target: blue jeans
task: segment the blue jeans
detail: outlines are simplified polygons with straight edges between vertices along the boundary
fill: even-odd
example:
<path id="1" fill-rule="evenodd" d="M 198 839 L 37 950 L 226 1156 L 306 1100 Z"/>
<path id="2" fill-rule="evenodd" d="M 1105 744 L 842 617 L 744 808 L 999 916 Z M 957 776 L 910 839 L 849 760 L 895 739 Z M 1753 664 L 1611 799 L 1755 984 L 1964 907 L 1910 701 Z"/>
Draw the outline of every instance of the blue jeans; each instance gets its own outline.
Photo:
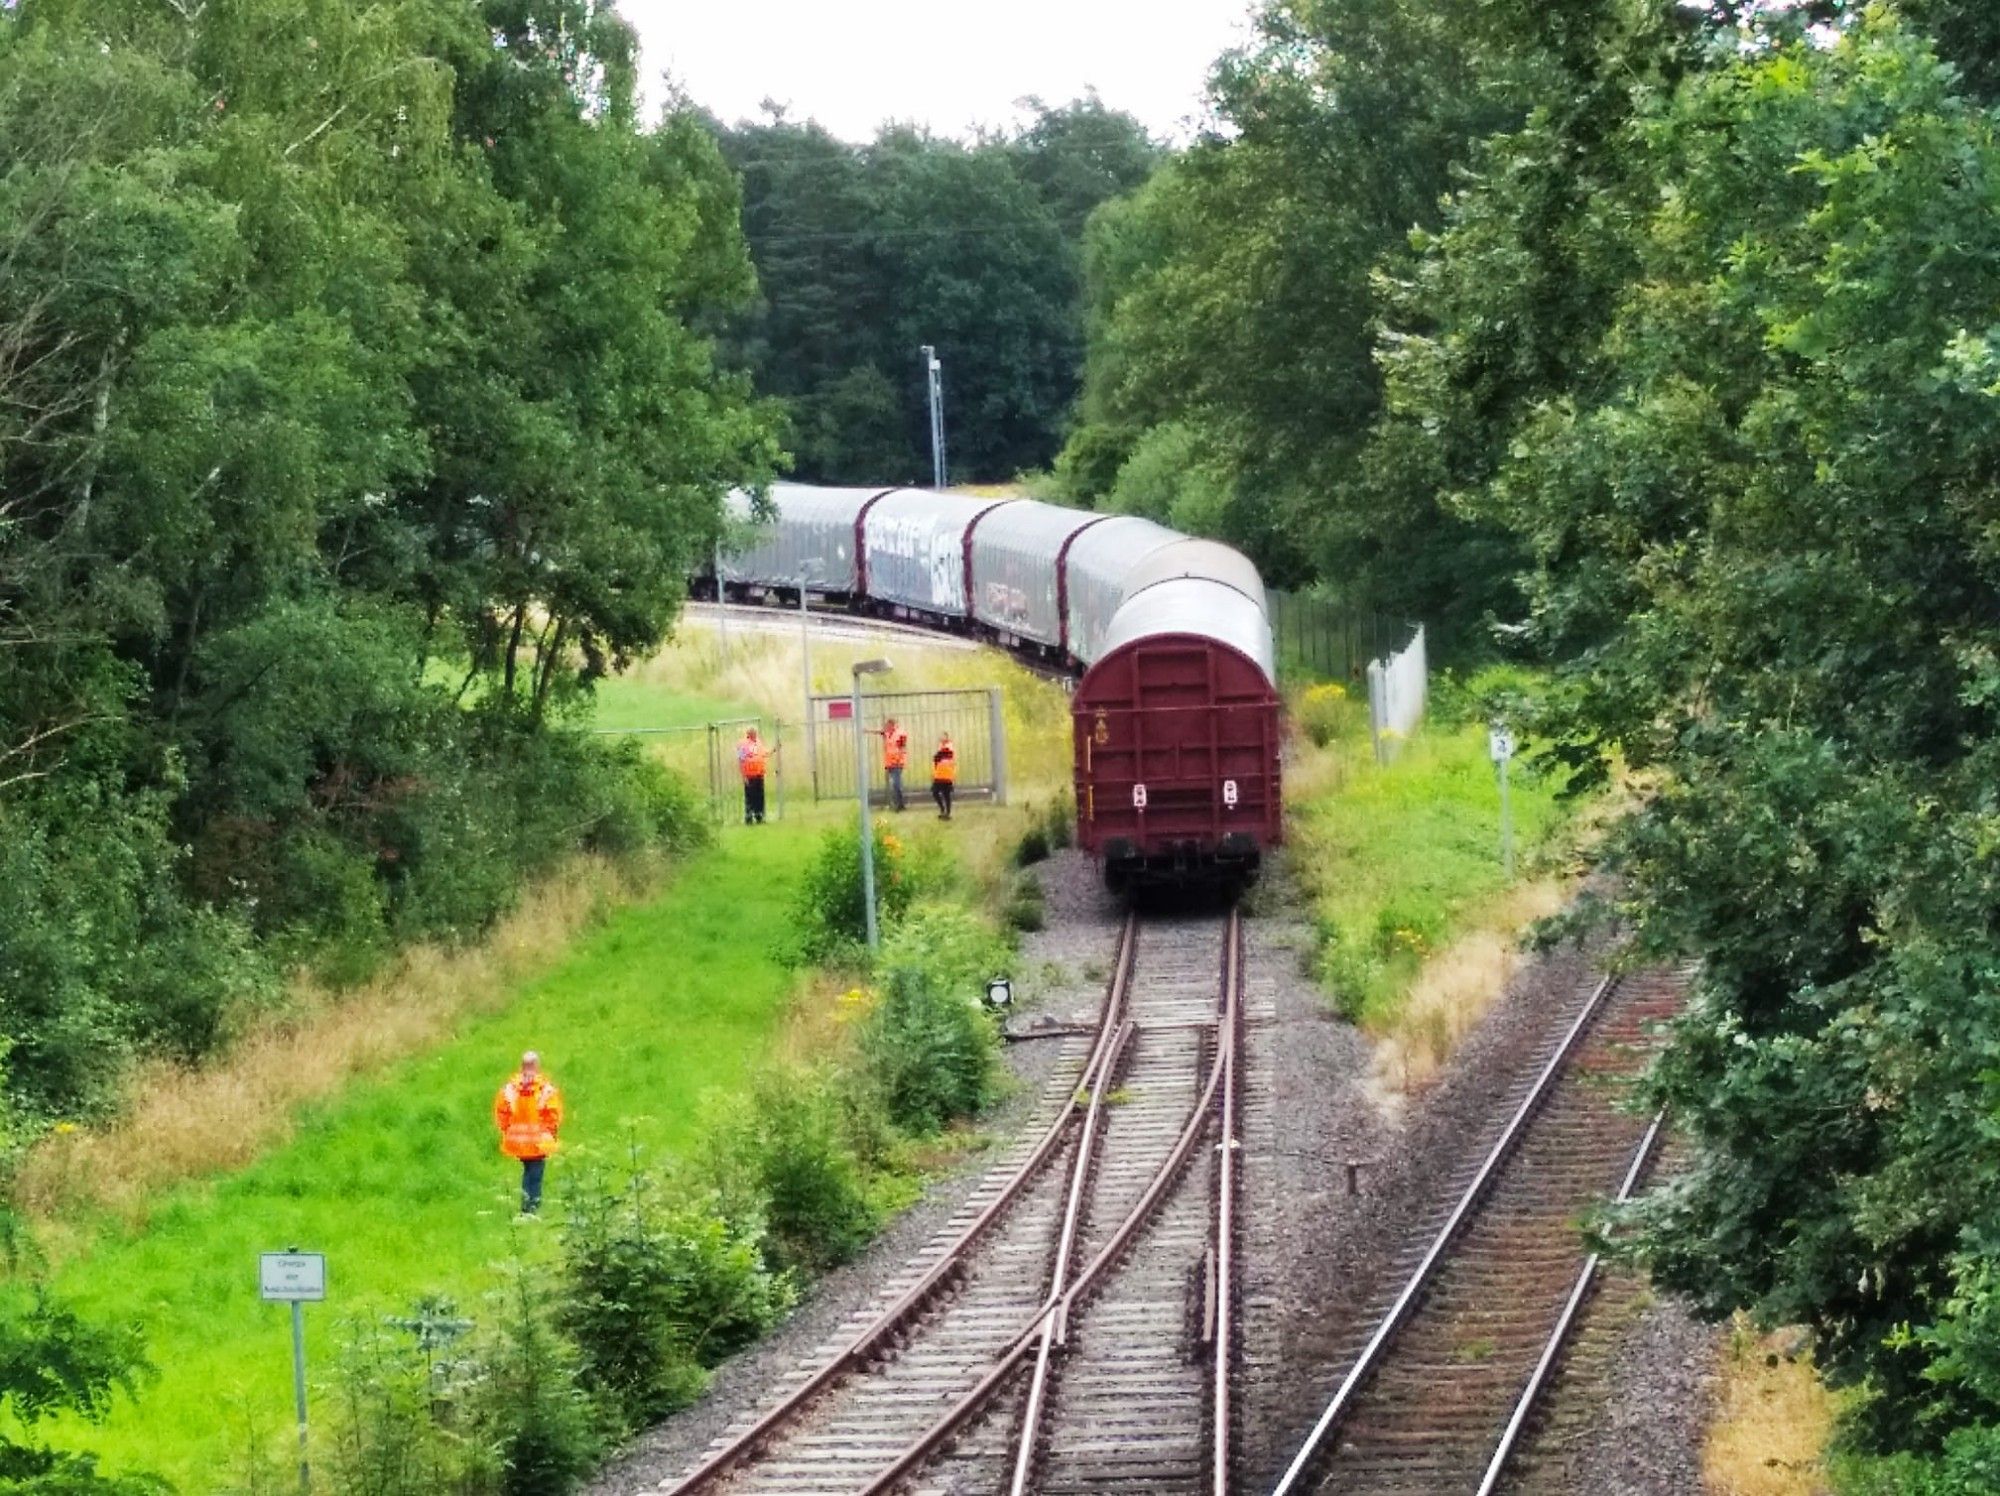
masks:
<path id="1" fill-rule="evenodd" d="M 543 1179 L 547 1161 L 546 1157 L 522 1159 L 521 1210 L 523 1214 L 537 1214 L 541 1203 Z"/>
<path id="2" fill-rule="evenodd" d="M 899 766 L 885 768 L 885 774 L 887 779 L 890 802 L 895 810 L 902 811 L 905 806 L 903 786 L 903 768 Z"/>

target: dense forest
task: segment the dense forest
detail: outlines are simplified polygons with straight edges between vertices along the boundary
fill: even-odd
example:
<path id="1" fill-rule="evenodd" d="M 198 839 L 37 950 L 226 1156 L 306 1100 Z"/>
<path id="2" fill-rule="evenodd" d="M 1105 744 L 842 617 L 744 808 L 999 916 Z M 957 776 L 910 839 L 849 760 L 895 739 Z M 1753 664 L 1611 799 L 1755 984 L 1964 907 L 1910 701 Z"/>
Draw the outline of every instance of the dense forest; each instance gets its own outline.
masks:
<path id="1" fill-rule="evenodd" d="M 785 408 L 793 475 L 803 481 L 859 484 L 928 481 L 932 471 L 921 346 L 934 346 L 945 370 L 950 476 L 957 481 L 1003 481 L 1050 464 L 1059 448 L 1081 376 L 1082 236 L 1093 209 L 1145 182 L 1160 154 L 1137 121 L 1091 97 L 1059 109 L 1036 104 L 1032 122 L 1017 132 L 960 143 L 905 126 L 887 126 L 871 145 L 854 147 L 772 108 L 766 121 L 715 128 L 725 159 L 741 174 L 744 228 L 760 286 L 755 305 L 727 325 L 721 355 Z"/>
<path id="2" fill-rule="evenodd" d="M 699 326 L 745 303 L 753 286 L 732 175 L 706 129 L 686 115 L 643 129 L 634 111 L 634 42 L 622 23 L 588 0 L 472 5 L 432 0 L 358 9 L 339 0 L 213 5 L 27 0 L 0 20 L 0 1026 L 13 1131 L 110 1105 L 125 1058 L 148 1049 L 198 1058 L 275 994 L 278 973 L 299 961 L 349 975 L 401 938 L 474 934 L 507 904 L 523 875 L 574 848 L 641 846 L 675 821 L 675 790 L 653 770 L 550 727 L 591 678 L 664 637 L 692 557 L 714 544 L 724 490 L 766 478 L 778 458 L 775 413 L 717 364 Z"/>

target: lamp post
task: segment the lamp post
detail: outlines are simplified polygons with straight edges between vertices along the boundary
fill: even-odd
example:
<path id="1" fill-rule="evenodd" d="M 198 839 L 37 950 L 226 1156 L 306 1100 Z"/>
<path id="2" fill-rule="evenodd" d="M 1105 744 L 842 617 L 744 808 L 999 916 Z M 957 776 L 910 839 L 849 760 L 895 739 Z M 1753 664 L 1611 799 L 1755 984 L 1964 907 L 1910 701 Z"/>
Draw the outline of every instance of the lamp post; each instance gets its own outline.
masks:
<path id="1" fill-rule="evenodd" d="M 924 345 L 920 351 L 925 367 L 933 464 L 933 487 L 941 491 L 946 485 L 946 464 L 942 390 L 941 385 L 941 364 L 932 345 Z"/>
<path id="2" fill-rule="evenodd" d="M 852 667 L 852 715 L 854 721 L 866 938 L 871 951 L 879 947 L 879 935 L 876 912 L 869 776 L 862 716 L 861 679 L 863 675 L 887 672 L 892 666 L 885 657 L 858 661 Z"/>
<path id="3" fill-rule="evenodd" d="M 808 587 L 811 582 L 818 580 L 821 568 L 817 559 L 803 562 L 799 588 L 804 720 L 810 777 L 816 803 L 818 798 L 815 725 L 814 721 L 808 604 Z"/>

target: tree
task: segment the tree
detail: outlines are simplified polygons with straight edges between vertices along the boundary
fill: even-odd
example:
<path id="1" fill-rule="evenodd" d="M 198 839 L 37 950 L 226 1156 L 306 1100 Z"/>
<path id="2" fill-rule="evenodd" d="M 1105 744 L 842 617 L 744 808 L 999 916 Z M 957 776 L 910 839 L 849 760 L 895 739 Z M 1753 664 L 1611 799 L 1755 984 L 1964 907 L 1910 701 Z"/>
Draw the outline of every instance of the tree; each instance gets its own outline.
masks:
<path id="1" fill-rule="evenodd" d="M 1468 567 L 1442 562 L 1446 585 L 1413 586 L 1409 556 L 1449 550 L 1437 534 L 1404 540 L 1360 481 L 1360 458 L 1382 399 L 1372 330 L 1383 309 L 1375 271 L 1415 227 L 1436 222 L 1438 201 L 1473 139 L 1520 113 L 1511 69 L 1482 74 L 1482 7 L 1389 0 L 1278 0 L 1261 13 L 1254 45 L 1221 61 L 1215 76 L 1216 109 L 1232 131 L 1200 141 L 1134 198 L 1105 208 L 1093 223 L 1087 252 L 1089 353 L 1083 401 L 1060 470 L 1085 498 L 1107 493 L 1149 427 L 1180 426 L 1223 478 L 1229 497 L 1217 510 L 1219 533 L 1247 547 L 1275 581 L 1334 575 L 1361 600 L 1442 621 L 1465 597 Z"/>
<path id="2" fill-rule="evenodd" d="M 118 1393 L 133 1394 L 148 1371 L 136 1330 L 95 1328 L 39 1290 L 30 1295 L 15 1293 L 0 1312 L 0 1400 L 18 1427 L 29 1431 L 52 1417 L 66 1414 L 94 1423 L 109 1411 Z M 168 1490 L 165 1483 L 144 1475 L 108 1476 L 99 1473 L 93 1456 L 66 1452 L 13 1438 L 0 1438 L 0 1491 L 28 1496 L 160 1496 Z"/>
<path id="3" fill-rule="evenodd" d="M 1080 353 L 1075 327 L 1081 224 L 1100 202 L 1143 181 L 1156 152 L 1137 122 L 1091 97 L 1058 110 L 1037 104 L 1035 121 L 1017 135 L 983 137 L 967 145 L 890 125 L 866 148 L 841 143 L 815 124 L 793 124 L 775 107 L 764 122 L 720 130 L 723 153 L 743 177 L 744 227 L 760 277 L 760 304 L 728 334 L 729 355 L 787 408 L 795 475 L 808 481 L 871 483 L 922 481 L 930 472 L 926 389 L 918 349 L 933 345 L 945 363 L 951 468 L 957 478 L 1001 479 L 1052 460 L 1077 384 Z"/>
<path id="4" fill-rule="evenodd" d="M 1555 729 L 1573 759 L 1617 748 L 1665 780 L 1619 844 L 1647 946 L 1702 955 L 1700 988 L 1650 1086 L 1693 1139 L 1692 1170 L 1634 1216 L 1655 1276 L 1717 1314 L 1747 1306 L 1768 1322 L 1810 1324 L 1821 1369 L 1836 1382 L 1866 1387 L 1856 1431 L 1880 1446 L 1922 1446 L 1967 1423 L 2000 1421 L 1994 1378 L 1992 1080 L 2000 1048 L 1989 996 L 1995 970 L 1990 826 L 1996 757 L 1991 519 L 2000 361 L 1984 331 L 1995 296 L 2000 138 L 1924 40 L 1884 9 L 1817 43 L 1766 20 L 1754 44 L 1634 97 L 1629 117 L 1601 135 L 1601 158 L 1620 167 L 1592 214 L 1631 265 L 1593 281 L 1606 313 L 1556 344 L 1570 351 L 1482 438 L 1487 477 L 1466 502 L 1521 534 L 1538 564 L 1528 584 L 1533 628 L 1567 657 Z M 1461 202 L 1425 264 L 1427 294 L 1463 329 L 1537 219 L 1535 196 L 1499 184 Z"/>
<path id="5" fill-rule="evenodd" d="M 522 875 L 563 850 L 650 820 L 645 770 L 553 732 L 558 707 L 666 632 L 690 563 L 713 543 L 726 490 L 766 480 L 777 458 L 774 414 L 713 363 L 709 330 L 751 287 L 732 180 L 705 131 L 684 116 L 643 131 L 633 115 L 631 35 L 595 0 L 404 0 L 367 10 L 328 0 L 164 7 L 145 0 L 29 0 L 0 12 L 0 820 L 10 873 L 0 945 L 0 1019 L 15 1047 L 9 1100 L 45 1117 L 105 1104 L 120 1064 L 145 1048 L 193 1057 L 221 1040 L 286 961 L 356 971 L 399 934 L 468 934 L 494 915 Z"/>

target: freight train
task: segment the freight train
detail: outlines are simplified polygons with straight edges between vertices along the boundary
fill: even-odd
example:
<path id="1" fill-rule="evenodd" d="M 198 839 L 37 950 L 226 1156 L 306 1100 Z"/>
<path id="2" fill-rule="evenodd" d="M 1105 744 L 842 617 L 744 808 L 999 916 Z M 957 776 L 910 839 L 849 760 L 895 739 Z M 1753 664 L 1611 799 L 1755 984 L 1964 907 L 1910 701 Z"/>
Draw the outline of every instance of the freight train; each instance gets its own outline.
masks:
<path id="1" fill-rule="evenodd" d="M 984 499 L 937 491 L 776 484 L 769 493 L 769 516 L 756 515 L 747 493 L 729 496 L 742 539 L 696 582 L 697 592 L 727 600 L 797 600 L 799 592 L 862 612 L 972 635 L 1080 675 L 1071 698 L 1078 844 L 1097 857 L 1113 889 L 1247 883 L 1281 834 L 1279 695 L 1265 591 L 1254 565 L 1230 547 L 1180 534 L 1144 518 L 1079 511 L 1028 499 Z"/>

